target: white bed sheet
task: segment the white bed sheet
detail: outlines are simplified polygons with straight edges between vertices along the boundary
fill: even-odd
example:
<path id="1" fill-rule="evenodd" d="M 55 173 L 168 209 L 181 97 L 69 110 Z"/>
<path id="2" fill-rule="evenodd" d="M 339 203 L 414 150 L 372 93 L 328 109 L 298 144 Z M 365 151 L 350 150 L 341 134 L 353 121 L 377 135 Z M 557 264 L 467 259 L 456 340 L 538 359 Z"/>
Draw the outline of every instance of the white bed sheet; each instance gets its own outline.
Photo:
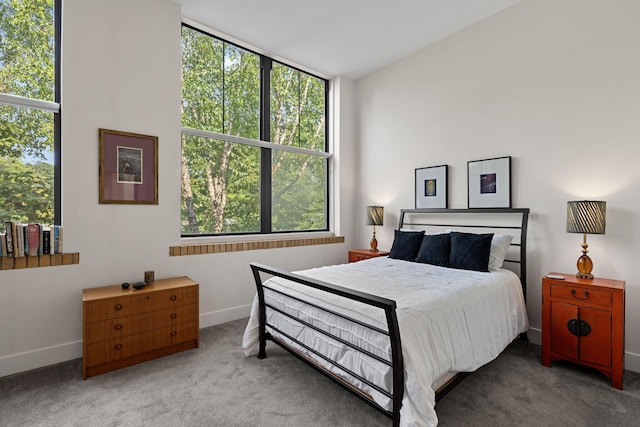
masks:
<path id="1" fill-rule="evenodd" d="M 508 270 L 487 273 L 452 269 L 382 257 L 352 263 L 318 268 L 297 272 L 301 275 L 391 299 L 396 301 L 405 370 L 405 386 L 401 417 L 401 426 L 436 426 L 437 422 L 433 382 L 449 371 L 470 372 L 491 361 L 519 334 L 528 330 L 528 321 L 519 278 Z M 272 310 L 267 310 L 268 322 L 385 389 L 391 390 L 392 374 L 386 365 L 374 359 L 356 352 Z M 275 305 L 360 346 L 385 359 L 391 359 L 388 337 L 270 291 L 265 290 L 265 300 Z M 276 289 L 284 289 L 309 301 L 313 301 L 386 330 L 386 321 L 382 310 L 309 288 L 297 285 L 280 278 L 271 278 L 268 285 Z M 257 354 L 258 338 L 258 306 L 256 297 L 243 339 L 243 349 L 246 356 Z M 385 396 L 315 356 L 311 355 L 314 360 L 350 381 L 371 395 L 378 404 L 390 410 L 391 402 Z M 300 349 L 297 345 L 271 329 L 272 334 Z"/>

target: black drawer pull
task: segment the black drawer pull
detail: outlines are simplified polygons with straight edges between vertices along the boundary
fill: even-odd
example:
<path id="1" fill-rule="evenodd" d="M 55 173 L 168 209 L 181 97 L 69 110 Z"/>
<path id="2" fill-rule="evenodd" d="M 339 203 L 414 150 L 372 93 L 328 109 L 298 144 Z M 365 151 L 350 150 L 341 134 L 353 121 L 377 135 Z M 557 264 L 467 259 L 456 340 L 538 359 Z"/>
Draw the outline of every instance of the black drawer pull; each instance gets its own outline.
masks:
<path id="1" fill-rule="evenodd" d="M 121 324 L 117 324 L 113 327 L 117 330 L 121 330 L 123 327 L 123 325 Z"/>
<path id="2" fill-rule="evenodd" d="M 582 300 L 586 300 L 589 296 L 589 292 L 585 290 L 582 298 L 576 296 L 576 291 L 572 289 L 571 292 L 571 294 L 574 298 Z"/>
<path id="3" fill-rule="evenodd" d="M 177 317 L 177 313 L 172 313 L 170 316 L 171 319 L 175 319 Z"/>
<path id="4" fill-rule="evenodd" d="M 114 309 L 117 311 L 121 310 L 123 307 L 123 305 L 118 303 L 118 305 L 117 303 L 114 307 Z"/>
<path id="5" fill-rule="evenodd" d="M 177 299 L 177 295 L 173 295 L 169 298 L 173 301 L 176 301 Z"/>
<path id="6" fill-rule="evenodd" d="M 122 344 L 119 344 L 115 345 L 115 350 L 121 350 L 123 346 Z"/>
<path id="7" fill-rule="evenodd" d="M 171 334 L 171 336 L 176 336 L 177 335 L 177 331 L 172 331 Z"/>

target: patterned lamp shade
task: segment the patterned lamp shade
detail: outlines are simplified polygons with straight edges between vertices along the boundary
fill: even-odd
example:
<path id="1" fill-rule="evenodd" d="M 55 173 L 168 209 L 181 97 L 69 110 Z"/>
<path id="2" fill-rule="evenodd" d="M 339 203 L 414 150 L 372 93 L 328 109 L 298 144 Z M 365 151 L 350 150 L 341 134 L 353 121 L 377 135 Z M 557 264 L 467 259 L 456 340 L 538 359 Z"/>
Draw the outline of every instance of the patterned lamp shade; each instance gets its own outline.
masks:
<path id="1" fill-rule="evenodd" d="M 585 279 L 593 279 L 591 272 L 593 268 L 593 263 L 591 259 L 588 255 L 588 245 L 586 239 L 586 234 L 604 234 L 606 226 L 606 202 L 602 201 L 588 201 L 569 201 L 567 204 L 567 220 L 566 231 L 570 233 L 583 233 L 582 253 L 577 262 L 578 273 L 575 276 Z"/>
<path id="2" fill-rule="evenodd" d="M 382 206 L 367 206 L 367 225 L 376 225 L 383 226 L 384 209 Z"/>
<path id="3" fill-rule="evenodd" d="M 606 222 L 606 202 L 602 201 L 569 201 L 567 204 L 567 216 L 566 231 L 570 233 L 601 234 L 605 234 Z"/>
<path id="4" fill-rule="evenodd" d="M 370 243 L 370 249 L 373 253 L 378 251 L 377 247 L 378 241 L 377 243 L 375 227 L 377 225 L 383 226 L 384 208 L 381 206 L 367 206 L 366 210 L 367 214 L 367 225 L 373 225 L 373 236 Z"/>

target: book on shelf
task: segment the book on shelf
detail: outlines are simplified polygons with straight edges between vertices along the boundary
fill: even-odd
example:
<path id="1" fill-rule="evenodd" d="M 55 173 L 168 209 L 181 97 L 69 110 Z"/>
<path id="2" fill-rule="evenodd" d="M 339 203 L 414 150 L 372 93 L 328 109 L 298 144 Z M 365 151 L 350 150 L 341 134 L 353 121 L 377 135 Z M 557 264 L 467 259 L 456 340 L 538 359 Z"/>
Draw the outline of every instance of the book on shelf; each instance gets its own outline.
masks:
<path id="1" fill-rule="evenodd" d="M 15 254 L 15 245 L 14 241 L 15 231 L 14 233 L 15 227 L 15 222 L 7 221 L 5 223 L 6 253 L 6 257 L 13 258 Z"/>
<path id="2" fill-rule="evenodd" d="M 58 254 L 63 253 L 63 239 L 62 241 L 63 230 L 62 226 L 54 226 L 53 233 L 54 231 L 54 250 L 52 253 Z"/>
<path id="3" fill-rule="evenodd" d="M 51 254 L 55 254 L 55 233 L 54 235 L 55 228 L 54 226 L 50 226 L 50 249 L 49 253 Z"/>
<path id="4" fill-rule="evenodd" d="M 15 237 L 14 242 L 16 247 L 15 248 L 15 256 L 18 257 L 24 257 L 25 253 L 24 252 L 24 236 L 22 228 L 22 224 L 18 223 L 16 223 L 15 233 Z"/>
<path id="5" fill-rule="evenodd" d="M 29 251 L 28 236 L 28 224 L 21 224 L 21 228 L 23 243 L 23 256 L 28 256 Z"/>
<path id="6" fill-rule="evenodd" d="M 42 254 L 50 254 L 51 244 L 51 232 L 49 228 L 47 227 L 43 227 L 42 238 Z"/>
<path id="7" fill-rule="evenodd" d="M 40 240 L 40 234 L 39 225 L 31 222 L 28 226 L 28 242 L 29 250 L 28 252 L 29 256 L 36 256 L 38 255 Z"/>
<path id="8" fill-rule="evenodd" d="M 38 255 L 43 255 L 43 241 L 44 225 L 42 224 L 38 224 L 39 234 L 39 238 Z"/>

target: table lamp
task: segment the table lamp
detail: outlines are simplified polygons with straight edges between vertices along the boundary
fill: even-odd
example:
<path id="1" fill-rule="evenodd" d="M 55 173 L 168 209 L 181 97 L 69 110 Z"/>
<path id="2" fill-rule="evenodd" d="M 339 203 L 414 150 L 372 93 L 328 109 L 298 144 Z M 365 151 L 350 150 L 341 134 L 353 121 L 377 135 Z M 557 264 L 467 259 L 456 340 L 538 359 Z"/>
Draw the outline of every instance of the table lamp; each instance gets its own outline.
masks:
<path id="1" fill-rule="evenodd" d="M 593 268 L 593 262 L 588 255 L 586 234 L 605 234 L 606 220 L 606 202 L 602 201 L 585 201 L 571 201 L 567 202 L 567 216 L 566 231 L 570 233 L 583 233 L 582 256 L 580 256 L 577 262 L 578 273 L 575 275 L 580 278 L 593 279 L 591 272 Z"/>
<path id="2" fill-rule="evenodd" d="M 373 225 L 373 236 L 370 243 L 370 251 L 374 252 L 378 251 L 377 247 L 377 243 L 375 225 L 383 226 L 384 208 L 381 206 L 367 206 L 367 225 Z"/>

